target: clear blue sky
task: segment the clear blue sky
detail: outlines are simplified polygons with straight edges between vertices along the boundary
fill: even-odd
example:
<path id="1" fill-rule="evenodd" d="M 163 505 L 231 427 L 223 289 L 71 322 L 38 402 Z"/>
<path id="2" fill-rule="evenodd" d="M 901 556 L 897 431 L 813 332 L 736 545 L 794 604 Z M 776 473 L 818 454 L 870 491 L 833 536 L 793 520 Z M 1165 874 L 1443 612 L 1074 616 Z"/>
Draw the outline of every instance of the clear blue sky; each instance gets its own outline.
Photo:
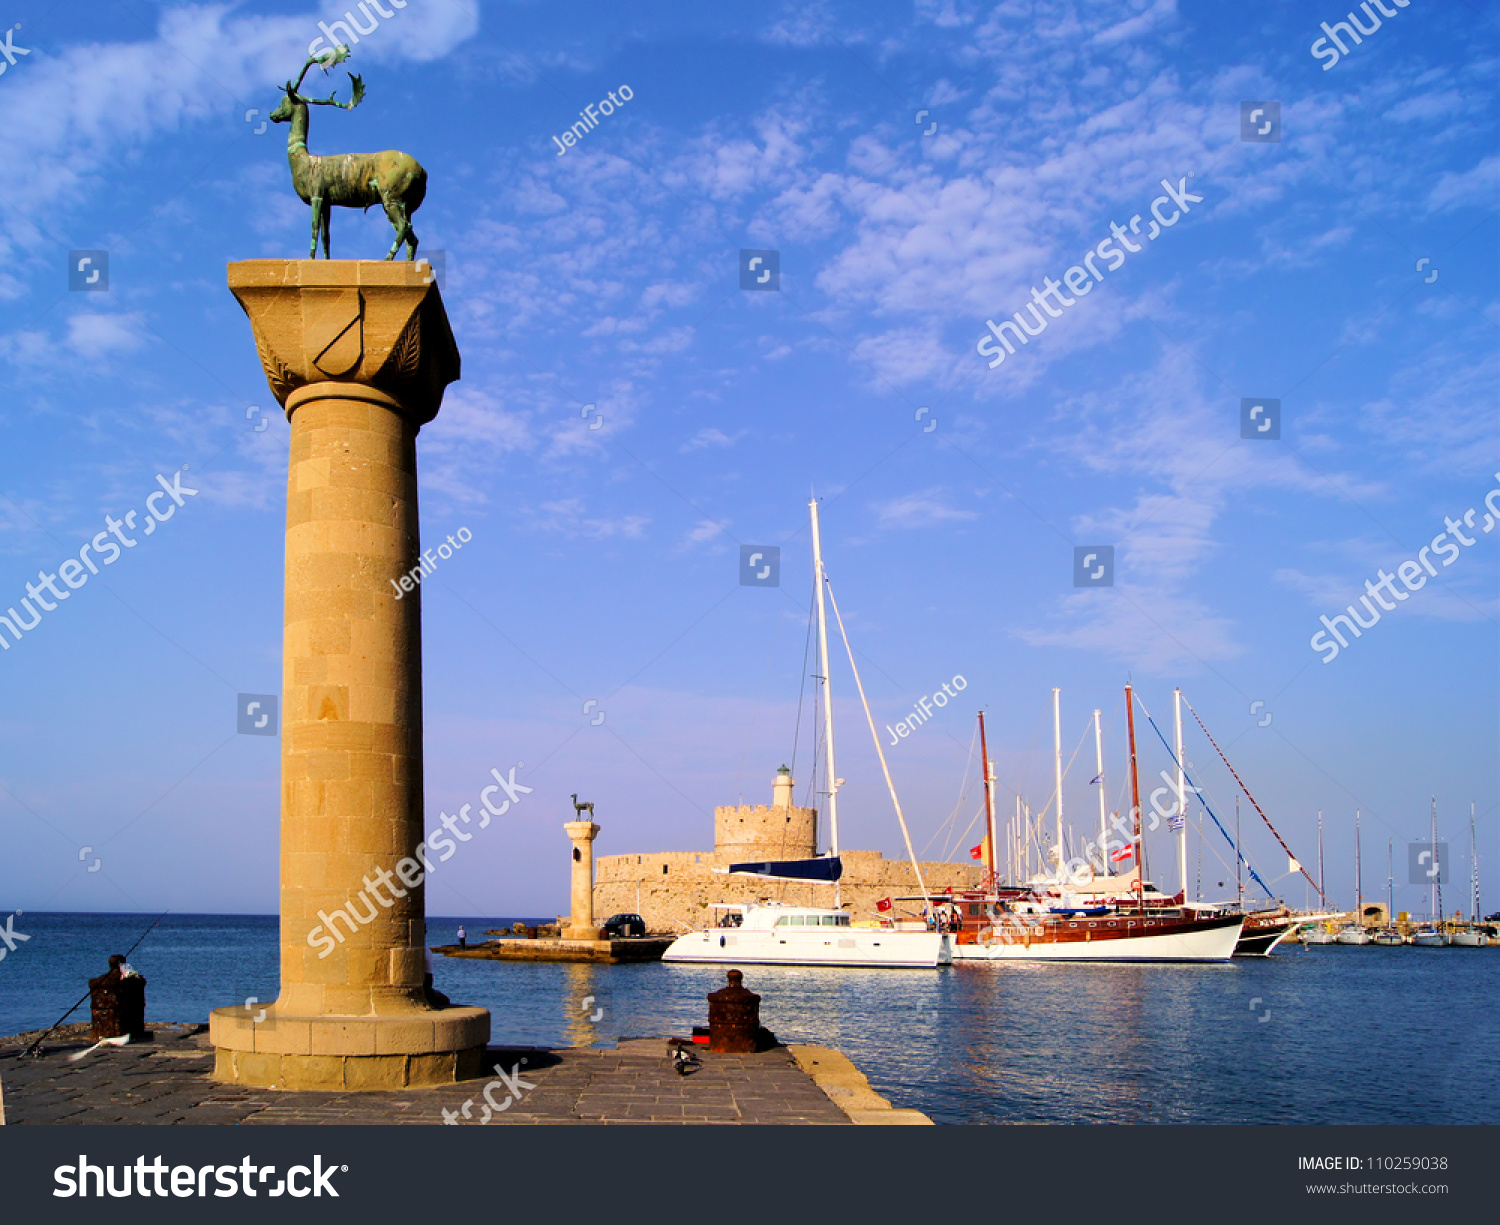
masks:
<path id="1" fill-rule="evenodd" d="M 314 153 L 400 147 L 430 171 L 415 232 L 448 259 L 444 295 L 465 370 L 418 441 L 424 538 L 474 535 L 423 587 L 427 811 L 454 810 L 511 763 L 534 792 L 431 878 L 432 913 L 554 913 L 566 903 L 568 793 L 595 801 L 602 853 L 708 847 L 713 805 L 768 798 L 774 768 L 791 757 L 810 588 L 806 498 L 820 495 L 828 565 L 882 726 L 959 673 L 965 694 L 890 753 L 918 844 L 943 850 L 979 706 L 987 707 L 1004 811 L 1018 790 L 1041 808 L 1051 789 L 1050 688 L 1060 685 L 1068 754 L 1102 707 L 1112 803 L 1123 776 L 1123 685 L 1130 676 L 1159 722 L 1179 684 L 1305 861 L 1325 810 L 1331 886 L 1348 902 L 1355 807 L 1365 811 L 1366 892 L 1383 893 L 1385 844 L 1425 836 L 1430 795 L 1458 848 L 1477 804 L 1487 909 L 1498 908 L 1496 535 L 1466 546 L 1327 664 L 1309 639 L 1357 597 L 1497 489 L 1496 6 L 1415 0 L 1328 69 L 1310 50 L 1333 6 L 1178 3 L 496 4 L 409 0 L 353 47 L 369 93 L 358 110 L 313 112 Z M 0 612 L 185 464 L 196 495 L 155 531 L 0 652 L 0 909 L 275 910 L 279 740 L 235 733 L 236 693 L 279 690 L 286 439 L 225 271 L 231 259 L 305 255 L 309 210 L 290 191 L 283 126 L 257 129 L 333 11 L 288 4 L 53 4 L 16 0 L 0 106 L 7 156 L 0 189 Z M 835 669 L 846 845 L 898 852 L 899 837 L 843 661 Z M 1137 251 L 1099 281 L 994 369 L 976 344 L 1138 213 Z M 334 256 L 380 257 L 391 241 L 384 217 L 337 211 Z M 739 585 L 741 544 L 782 548 L 780 588 Z M 553 137 L 621 85 L 634 96 L 559 157 Z M 739 289 L 740 248 L 780 251 L 779 292 Z M 1203 198 L 1151 242 L 1143 237 L 1163 180 Z M 1114 546 L 1114 586 L 1074 587 L 1074 546 Z M 72 250 L 108 250 L 108 292 L 68 290 Z M 1240 437 L 1241 398 L 1280 400 L 1279 440 Z M 1279 102 L 1280 141 L 1241 139 L 1244 102 Z M 1068 777 L 1067 810 L 1093 821 L 1091 743 Z M 1267 879 L 1285 876 L 1285 859 L 1261 831 L 1246 838 Z M 1201 774 L 1220 813 L 1233 812 L 1233 780 L 1211 764 Z M 1167 759 L 1143 727 L 1142 766 L 1149 780 Z M 1192 759 L 1214 760 L 1189 720 Z"/>

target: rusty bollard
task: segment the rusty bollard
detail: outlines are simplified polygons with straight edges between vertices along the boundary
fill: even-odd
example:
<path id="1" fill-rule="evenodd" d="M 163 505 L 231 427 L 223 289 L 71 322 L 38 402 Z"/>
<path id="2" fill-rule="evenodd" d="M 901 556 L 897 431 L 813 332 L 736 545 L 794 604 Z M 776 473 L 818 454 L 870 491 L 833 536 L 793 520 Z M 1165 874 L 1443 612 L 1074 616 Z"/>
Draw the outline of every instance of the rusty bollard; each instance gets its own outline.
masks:
<path id="1" fill-rule="evenodd" d="M 138 974 L 122 975 L 119 969 L 126 964 L 123 956 L 117 954 L 110 957 L 111 970 L 106 974 L 89 980 L 91 1009 L 92 1035 L 95 1040 L 129 1035 L 135 1041 L 146 1040 L 147 1034 L 144 1016 L 146 979 Z"/>
<path id="2" fill-rule="evenodd" d="M 760 996 L 744 988 L 742 971 L 728 970 L 728 986 L 708 994 L 709 1011 L 710 1051 L 725 1053 L 752 1053 L 774 1046 L 774 1035 L 760 1026 L 759 1015 Z"/>

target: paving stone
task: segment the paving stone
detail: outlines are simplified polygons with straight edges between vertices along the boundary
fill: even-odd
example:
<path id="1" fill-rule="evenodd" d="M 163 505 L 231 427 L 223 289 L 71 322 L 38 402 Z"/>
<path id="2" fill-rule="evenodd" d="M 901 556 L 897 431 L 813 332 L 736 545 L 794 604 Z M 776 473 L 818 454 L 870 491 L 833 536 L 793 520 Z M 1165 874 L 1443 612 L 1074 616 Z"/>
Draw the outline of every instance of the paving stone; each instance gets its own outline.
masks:
<path id="1" fill-rule="evenodd" d="M 716 1055 L 700 1050 L 701 1068 L 689 1076 L 678 1076 L 667 1057 L 665 1041 L 644 1042 L 627 1053 L 580 1050 L 544 1051 L 533 1048 L 491 1048 L 484 1066 L 521 1067 L 522 1078 L 534 1086 L 508 1108 L 481 1124 L 487 1078 L 433 1088 L 366 1094 L 279 1093 L 210 1081 L 213 1060 L 199 1034 L 163 1029 L 153 1043 L 95 1052 L 75 1064 L 64 1057 L 84 1044 L 59 1044 L 40 1059 L 19 1059 L 15 1048 L 0 1051 L 0 1081 L 4 1081 L 7 1122 L 24 1125 L 97 1123 L 227 1125 L 346 1124 L 446 1125 L 444 1117 L 470 1104 L 470 1117 L 459 1125 L 526 1125 L 734 1123 L 845 1123 L 848 1117 L 798 1068 L 784 1049 L 751 1056 Z"/>

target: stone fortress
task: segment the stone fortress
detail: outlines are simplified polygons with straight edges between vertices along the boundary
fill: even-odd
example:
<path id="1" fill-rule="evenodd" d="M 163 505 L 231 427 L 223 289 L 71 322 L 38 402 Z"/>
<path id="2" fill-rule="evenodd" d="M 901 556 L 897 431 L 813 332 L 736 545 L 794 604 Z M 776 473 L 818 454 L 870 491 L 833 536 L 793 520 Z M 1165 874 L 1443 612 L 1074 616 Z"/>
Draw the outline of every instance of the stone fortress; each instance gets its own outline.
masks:
<path id="1" fill-rule="evenodd" d="M 771 805 L 716 806 L 714 850 L 706 852 L 664 852 L 597 856 L 592 912 L 600 919 L 619 912 L 640 914 L 652 934 L 679 934 L 687 927 L 701 928 L 716 922 L 712 902 L 742 903 L 770 899 L 798 905 L 833 906 L 834 889 L 831 884 L 781 881 L 713 871 L 736 863 L 814 858 L 817 854 L 818 809 L 794 805 L 791 773 L 783 765 L 775 778 Z M 844 872 L 840 883 L 843 903 L 856 922 L 880 918 L 876 903 L 885 898 L 918 894 L 915 875 L 908 860 L 886 860 L 881 852 L 841 850 Z M 921 868 L 929 890 L 979 888 L 981 874 L 980 864 L 923 863 Z M 920 913 L 917 903 L 898 904 L 890 915 Z"/>

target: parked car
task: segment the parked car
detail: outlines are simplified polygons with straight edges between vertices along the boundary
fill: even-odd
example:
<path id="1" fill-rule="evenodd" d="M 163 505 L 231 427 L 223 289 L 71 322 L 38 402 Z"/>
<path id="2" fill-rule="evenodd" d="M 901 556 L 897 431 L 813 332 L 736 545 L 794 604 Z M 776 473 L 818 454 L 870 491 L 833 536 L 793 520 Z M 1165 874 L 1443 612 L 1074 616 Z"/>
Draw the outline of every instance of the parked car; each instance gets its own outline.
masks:
<path id="1" fill-rule="evenodd" d="M 646 935 L 646 926 L 640 914 L 622 913 L 611 916 L 602 925 L 605 938 L 641 937 Z"/>

